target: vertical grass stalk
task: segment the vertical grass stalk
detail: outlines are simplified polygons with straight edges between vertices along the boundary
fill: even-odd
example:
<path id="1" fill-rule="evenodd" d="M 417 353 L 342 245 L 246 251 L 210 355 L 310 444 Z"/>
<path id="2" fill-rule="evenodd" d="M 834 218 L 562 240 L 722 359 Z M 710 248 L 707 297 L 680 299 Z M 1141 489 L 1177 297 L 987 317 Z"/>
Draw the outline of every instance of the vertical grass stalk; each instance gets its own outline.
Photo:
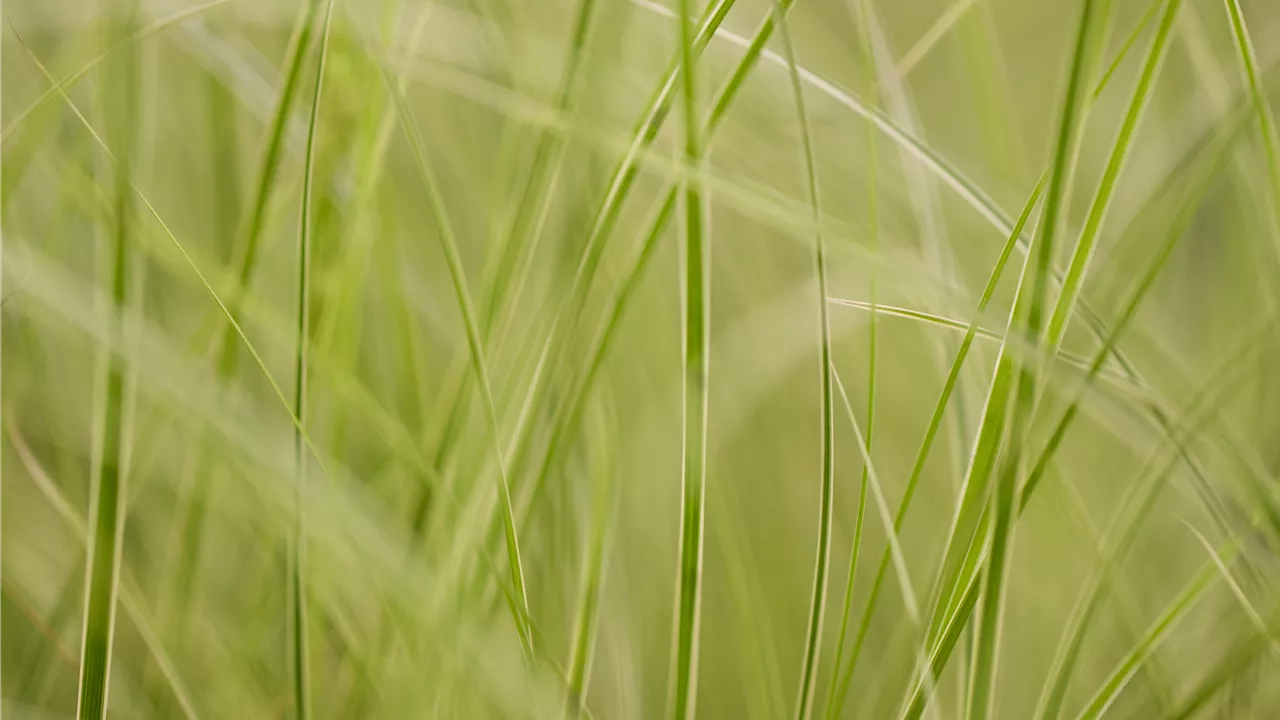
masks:
<path id="1" fill-rule="evenodd" d="M 306 560 L 306 496 L 307 450 L 305 437 L 307 425 L 307 390 L 311 270 L 310 262 L 314 231 L 312 212 L 316 136 L 331 32 L 333 0 L 326 0 L 304 158 L 303 181 L 297 256 L 295 373 L 294 378 L 294 411 L 298 422 L 294 425 L 295 479 L 296 488 L 295 525 L 291 541 L 290 580 L 293 699 L 296 719 L 307 720 L 310 716 L 310 690 L 307 609 Z"/>
<path id="2" fill-rule="evenodd" d="M 680 82 L 682 105 L 683 160 L 688 170 L 683 179 L 680 232 L 683 248 L 683 444 L 681 526 L 671 716 L 676 720 L 692 720 L 696 714 L 697 671 L 702 582 L 704 513 L 710 346 L 709 326 L 709 247 L 701 188 L 702 145 L 692 24 L 692 0 L 679 0 Z"/>

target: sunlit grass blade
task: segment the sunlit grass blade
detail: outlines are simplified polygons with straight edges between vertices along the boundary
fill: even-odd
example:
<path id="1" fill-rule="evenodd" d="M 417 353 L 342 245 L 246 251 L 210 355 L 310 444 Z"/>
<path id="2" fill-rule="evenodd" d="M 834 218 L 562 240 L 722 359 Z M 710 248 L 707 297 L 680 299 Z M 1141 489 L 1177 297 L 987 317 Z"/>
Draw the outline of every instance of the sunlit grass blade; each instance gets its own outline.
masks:
<path id="1" fill-rule="evenodd" d="M 101 720 L 106 714 L 119 586 L 124 524 L 127 513 L 127 491 L 130 433 L 129 404 L 126 399 L 128 369 L 122 359 L 108 354 L 97 427 L 99 454 L 95 464 L 90 507 L 90 524 L 78 696 L 78 719 Z M 139 57 L 131 48 L 117 56 L 108 68 L 108 80 L 104 83 L 102 103 L 108 135 L 116 145 L 114 160 L 103 164 L 113 195 L 112 215 L 105 222 L 111 233 L 105 238 L 109 252 L 104 275 L 109 278 L 110 335 L 115 343 L 126 343 L 126 315 L 133 300 L 130 287 L 134 227 L 132 181 L 134 155 L 136 151 L 139 105 Z M 130 8 L 106 26 L 110 36 L 127 36 L 136 9 Z"/>
<path id="2" fill-rule="evenodd" d="M 308 648 L 308 592 L 306 576 L 306 496 L 307 452 L 305 438 L 308 414 L 307 380 L 309 364 L 311 276 L 311 257 L 314 238 L 313 202 L 316 140 L 330 39 L 334 0 L 326 0 L 322 25 L 303 167 L 303 182 L 297 251 L 296 296 L 296 322 L 293 408 L 298 421 L 294 428 L 294 452 L 296 495 L 294 526 L 291 538 L 290 581 L 293 700 L 296 717 L 300 720 L 310 719 L 310 660 Z"/>
<path id="3" fill-rule="evenodd" d="M 679 554 L 676 593 L 671 700 L 671 717 L 677 720 L 692 720 L 696 715 L 698 656 L 702 594 L 704 507 L 706 485 L 710 355 L 710 239 L 699 170 L 704 159 L 696 61 L 692 33 L 692 0 L 680 0 L 680 90 L 682 110 L 682 160 L 694 173 L 683 178 L 679 210 L 682 259 L 683 436 Z"/>
<path id="4" fill-rule="evenodd" d="M 485 360 L 483 343 L 457 242 L 445 202 L 430 164 L 425 142 L 405 97 L 388 66 L 383 65 L 385 83 L 394 100 L 401 128 L 409 143 L 412 158 L 427 194 L 440 243 L 446 259 L 456 301 L 461 315 L 470 352 L 472 369 L 479 387 L 496 465 L 500 511 L 504 527 L 509 575 L 514 595 L 511 609 L 523 651 L 528 662 L 533 662 L 533 648 L 524 572 L 512 509 L 510 492 L 501 445 L 500 430 Z"/>
<path id="5" fill-rule="evenodd" d="M 826 248 L 822 232 L 819 228 L 814 234 L 814 266 L 817 280 L 818 296 L 820 419 L 820 456 L 818 532 L 813 587 L 811 595 L 795 717 L 804 720 L 811 716 L 819 662 L 826 603 L 834 506 L 834 432 L 831 342 L 827 288 Z M 821 228 L 822 212 L 813 138 L 805 105 L 803 88 L 797 70 L 791 37 L 780 0 L 771 1 L 780 44 L 788 61 L 790 85 L 801 137 L 801 157 L 805 178 L 805 185 L 815 227 Z"/>

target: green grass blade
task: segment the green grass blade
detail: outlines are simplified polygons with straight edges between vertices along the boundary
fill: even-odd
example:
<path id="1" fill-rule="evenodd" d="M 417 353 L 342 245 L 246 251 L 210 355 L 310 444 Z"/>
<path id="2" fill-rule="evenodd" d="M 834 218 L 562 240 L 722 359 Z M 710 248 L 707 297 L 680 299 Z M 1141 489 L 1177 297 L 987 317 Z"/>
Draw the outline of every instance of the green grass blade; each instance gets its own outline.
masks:
<path id="1" fill-rule="evenodd" d="M 991 549 L 985 569 L 985 585 L 981 599 L 966 718 L 981 720 L 994 715 L 997 691 L 999 646 L 1001 641 L 1007 586 L 1006 568 L 1012 556 L 1018 498 L 1022 448 L 1033 413 L 1037 386 L 1038 361 L 1033 357 L 1021 361 L 1015 388 L 1012 421 L 1005 461 L 1009 469 L 999 479 L 991 499 Z M 1093 0 L 1083 0 L 1074 52 L 1059 127 L 1056 153 L 1050 176 L 1035 257 L 1030 297 L 1026 298 L 1025 340 L 1034 347 L 1039 342 L 1056 252 L 1055 243 L 1068 193 L 1077 139 L 1082 132 L 1078 129 L 1079 107 L 1085 88 L 1094 9 Z M 1024 299 L 1020 282 L 1010 328 L 1014 330 Z M 1006 430 L 998 424 L 992 428 L 996 447 Z M 988 419 L 984 416 L 979 436 L 986 433 Z"/>
<path id="2" fill-rule="evenodd" d="M 107 714 L 112 648 L 118 599 L 124 524 L 127 511 L 127 482 L 129 447 L 129 404 L 126 399 L 128 370 L 122 359 L 108 355 L 101 412 L 96 424 L 100 448 L 92 486 L 91 515 L 77 706 L 80 720 L 102 720 Z M 109 136 L 117 143 L 113 161 L 105 166 L 110 172 L 113 203 L 110 224 L 108 274 L 110 303 L 110 335 L 117 344 L 126 342 L 126 314 L 132 301 L 130 282 L 134 228 L 132 181 L 134 153 L 138 143 L 139 83 L 139 58 L 130 46 L 109 66 L 102 99 Z M 130 8 L 106 27 L 112 35 L 126 36 L 136 9 Z"/>
<path id="3" fill-rule="evenodd" d="M 951 397 L 977 332 L 979 320 L 986 310 L 998 286 L 999 280 L 1020 236 L 1041 196 L 1047 179 L 1046 174 L 1035 188 L 1024 207 L 995 265 L 981 296 L 964 338 L 960 344 L 928 423 L 921 445 L 913 463 L 894 522 L 895 533 L 901 531 L 932 446 L 939 430 Z M 870 587 L 867 603 L 854 638 L 849 661 L 838 682 L 840 695 L 847 693 L 871 622 L 890 558 L 886 551 L 881 557 L 876 574 Z M 841 703 L 836 702 L 828 710 L 828 717 L 839 716 Z"/>
<path id="4" fill-rule="evenodd" d="M 822 232 L 817 229 L 814 238 L 814 262 L 818 291 L 820 418 L 820 457 L 818 533 L 814 575 L 795 715 L 798 720 L 806 720 L 811 716 L 819 662 L 830 564 L 830 552 L 834 505 L 834 424 L 830 325 L 827 298 L 827 264 L 825 242 Z M 788 62 L 790 84 L 801 136 L 801 158 L 805 176 L 805 186 L 815 228 L 821 225 L 822 213 L 813 139 L 804 100 L 804 93 L 797 69 L 791 37 L 780 0 L 772 0 L 773 15 L 781 47 Z"/>
<path id="5" fill-rule="evenodd" d="M 311 258 L 314 233 L 312 211 L 314 187 L 315 146 L 330 39 L 334 0 L 327 0 L 325 4 L 304 159 L 302 195 L 297 252 L 296 299 L 296 322 L 293 408 L 299 423 L 294 427 L 294 451 L 296 495 L 295 522 L 291 539 L 290 579 L 291 668 L 295 716 L 300 720 L 308 720 L 310 716 L 310 658 L 308 648 L 308 591 L 306 577 L 306 490 L 307 456 L 305 437 L 308 417 L 307 386 L 310 334 Z"/>
<path id="6" fill-rule="evenodd" d="M 680 206 L 683 289 L 683 439 L 681 525 L 674 642 L 671 717 L 677 720 L 692 720 L 696 715 L 698 652 L 701 608 L 705 483 L 707 460 L 707 421 L 709 401 L 710 342 L 709 321 L 710 242 L 701 185 L 697 171 L 702 165 L 703 144 L 696 68 L 691 25 L 691 0 L 680 0 L 680 39 L 683 160 L 695 173 L 684 178 Z"/>
<path id="7" fill-rule="evenodd" d="M 13 117 L 0 133 L 0 143 L 8 141 L 10 137 L 28 118 L 48 101 L 71 88 L 80 80 L 105 62 L 116 52 L 132 51 L 132 46 L 147 38 L 155 35 L 232 1 L 230 0 L 211 0 L 204 3 L 193 6 L 141 27 L 129 35 L 118 40 L 77 70 L 56 81 L 25 108 Z"/>
<path id="8" fill-rule="evenodd" d="M 876 295 L 876 272 L 872 268 L 869 283 L 869 293 L 873 310 L 867 328 L 868 375 L 866 417 L 866 453 L 860 479 L 858 500 L 854 521 L 853 538 L 847 570 L 844 596 L 841 604 L 840 621 L 832 678 L 826 698 L 826 715 L 829 720 L 837 716 L 844 703 L 848 685 L 840 680 L 842 660 L 861 553 L 869 484 L 871 479 L 871 466 L 869 456 L 874 428 L 876 393 L 876 375 L 878 354 L 878 315 L 875 311 Z M 867 207 L 868 249 L 874 253 L 878 245 L 878 154 L 874 127 L 868 124 L 866 128 Z M 855 13 L 863 50 L 862 55 L 868 69 L 864 73 L 871 82 L 879 82 L 872 45 L 870 8 L 866 2 L 858 2 Z M 842 398 L 847 402 L 841 385 Z M 855 421 L 851 413 L 850 422 Z M 888 546 L 884 555 L 888 557 Z"/>
<path id="9" fill-rule="evenodd" d="M 1272 231 L 1275 242 L 1280 243 L 1280 134 L 1262 82 L 1262 77 L 1252 39 L 1239 4 L 1239 0 L 1224 0 L 1240 62 L 1240 67 L 1248 86 L 1250 96 L 1264 144 L 1265 159 L 1272 192 L 1271 204 L 1273 225 Z"/>
<path id="10" fill-rule="evenodd" d="M 1118 319 L 1111 326 L 1110 333 L 1096 353 L 1084 380 L 1086 386 L 1093 380 L 1111 353 L 1120 334 L 1135 315 L 1139 306 L 1172 253 L 1177 241 L 1183 236 L 1212 180 L 1220 169 L 1233 133 L 1222 133 L 1217 145 L 1207 151 L 1208 161 L 1188 194 L 1181 216 L 1176 219 L 1164 242 L 1130 292 Z M 977 573 L 981 567 L 982 543 L 974 542 L 971 546 L 965 562 L 955 584 L 959 601 L 952 603 L 956 610 L 947 610 L 938 626 L 941 630 L 933 653 L 936 673 L 939 664 L 944 664 L 955 639 L 966 621 L 976 595 Z M 1053 455 L 1078 411 L 1078 399 L 1069 406 L 1029 474 L 1018 499 L 1018 513 L 1028 504 Z M 910 705 L 914 718 L 923 710 L 923 699 L 917 690 Z M 1006 469 L 1006 477 L 1015 473 L 1011 469 Z"/>
<path id="11" fill-rule="evenodd" d="M 568 673 L 568 685 L 565 717 L 578 718 L 585 710 L 588 683 L 590 676 L 598 626 L 599 603 L 606 570 L 608 549 L 615 517 L 617 486 L 616 477 L 617 473 L 614 429 L 608 421 L 602 419 L 597 423 L 600 449 L 593 464 L 593 472 L 595 484 L 587 549 L 584 558 L 583 576 L 576 603 L 577 617 L 570 646 L 571 653 L 567 663 Z"/>
<path id="12" fill-rule="evenodd" d="M 1141 665 L 1168 635 L 1176 624 L 1189 612 L 1218 577 L 1217 566 L 1209 564 L 1194 576 L 1188 584 L 1163 611 L 1138 644 L 1130 650 L 1095 694 L 1083 711 L 1077 716 L 1077 720 L 1095 720 L 1103 715 Z M 1234 555 L 1235 549 L 1228 549 L 1227 555 Z"/>
<path id="13" fill-rule="evenodd" d="M 1157 77 L 1162 67 L 1180 5 L 1180 0 L 1168 0 L 1149 48 L 1138 80 L 1131 95 L 1124 119 L 1113 143 L 1110 155 L 1073 253 L 1046 331 L 1045 342 L 1051 356 L 1060 347 L 1070 318 L 1073 312 L 1104 221 L 1112 201 L 1139 125 L 1145 112 Z"/>
<path id="14" fill-rule="evenodd" d="M 472 369 L 479 387 L 496 464 L 500 510 L 504 526 L 508 566 L 514 597 L 511 609 L 526 660 L 533 662 L 533 645 L 524 572 L 512 509 L 511 497 L 499 435 L 500 431 L 484 356 L 483 344 L 455 235 L 443 197 L 430 165 L 425 142 L 405 98 L 387 64 L 383 68 L 385 83 L 394 100 L 402 131 L 409 142 L 412 158 L 426 191 L 450 275 L 455 297 L 462 319 L 471 356 Z"/>

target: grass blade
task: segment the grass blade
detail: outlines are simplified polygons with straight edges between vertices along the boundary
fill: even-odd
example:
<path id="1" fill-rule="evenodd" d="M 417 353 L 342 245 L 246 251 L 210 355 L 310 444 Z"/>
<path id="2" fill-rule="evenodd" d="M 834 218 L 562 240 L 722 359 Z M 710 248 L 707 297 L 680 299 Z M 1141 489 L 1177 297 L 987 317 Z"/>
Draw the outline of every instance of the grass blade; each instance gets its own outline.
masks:
<path id="1" fill-rule="evenodd" d="M 293 698 L 296 717 L 300 720 L 310 719 L 310 679 L 308 641 L 308 593 L 306 579 L 306 494 L 307 454 L 305 438 L 307 427 L 307 378 L 309 365 L 311 258 L 314 233 L 312 211 L 316 137 L 329 47 L 334 0 L 326 0 L 305 150 L 297 258 L 294 412 L 299 421 L 294 428 L 294 449 L 296 494 L 295 523 L 291 543 L 290 574 Z"/>
<path id="2" fill-rule="evenodd" d="M 100 448 L 92 490 L 89 539 L 79 680 L 77 717 L 83 720 L 101 720 L 106 717 L 113 638 L 117 610 L 124 525 L 127 509 L 127 482 L 129 447 L 129 407 L 126 384 L 127 369 L 123 360 L 108 354 L 100 416 L 96 424 Z M 110 335 L 115 343 L 125 343 L 127 331 L 125 315 L 132 298 L 130 292 L 131 252 L 134 230 L 132 176 L 137 137 L 139 102 L 139 58 L 130 45 L 109 67 L 103 100 L 109 135 L 117 144 L 113 162 L 106 165 L 112 176 L 113 207 L 110 223 L 108 274 L 110 278 Z M 131 8 L 106 27 L 112 35 L 126 36 L 136 10 Z"/>
<path id="3" fill-rule="evenodd" d="M 709 398 L 710 343 L 709 322 L 710 243 L 700 180 L 696 171 L 683 179 L 680 226 L 682 245 L 683 303 L 683 439 L 681 529 L 677 589 L 671 718 L 689 720 L 696 717 L 697 673 L 702 580 L 705 481 L 707 461 L 707 421 Z M 691 25 L 691 0 L 679 0 L 680 28 L 683 161 L 689 168 L 701 168 L 703 148 L 699 115 L 698 85 Z"/>
<path id="4" fill-rule="evenodd" d="M 1186 615 L 1218 577 L 1217 566 L 1209 564 L 1200 571 L 1163 611 L 1138 644 L 1126 656 L 1094 695 L 1092 700 L 1078 716 L 1076 720 L 1094 720 L 1100 718 L 1146 659 L 1168 635 L 1179 620 Z M 1233 547 L 1225 554 L 1229 557 L 1236 553 Z"/>
<path id="5" fill-rule="evenodd" d="M 1138 127 L 1146 110 L 1155 82 L 1164 61 L 1181 0 L 1167 0 L 1159 25 L 1147 53 L 1141 73 L 1132 93 L 1126 113 L 1112 146 L 1110 155 L 1073 253 L 1046 331 L 1045 342 L 1049 349 L 1047 354 L 1051 356 L 1060 348 L 1070 318 L 1075 308 L 1101 228 L 1116 190 Z"/>
<path id="6" fill-rule="evenodd" d="M 817 229 L 814 238 L 814 262 L 818 291 L 820 406 L 820 502 L 815 567 L 795 717 L 799 720 L 807 720 L 811 715 L 819 661 L 828 582 L 834 503 L 834 432 L 831 342 L 827 289 L 826 248 L 822 231 Z M 820 228 L 822 216 L 814 145 L 790 34 L 780 0 L 772 0 L 773 16 L 783 53 L 788 62 L 790 84 L 801 136 L 801 158 L 805 174 L 805 185 L 815 228 Z"/>
<path id="7" fill-rule="evenodd" d="M 430 165 L 426 144 L 396 79 L 392 76 L 389 63 L 383 66 L 385 83 L 394 100 L 401 128 L 409 142 L 412 158 L 426 191 L 450 275 L 455 297 L 462 319 L 471 356 L 472 369 L 479 387 L 498 473 L 498 492 L 504 529 L 509 574 L 513 592 L 510 605 L 526 661 L 533 663 L 533 643 L 524 572 L 512 509 L 510 491 L 500 442 L 498 421 L 484 356 L 483 342 L 454 232 L 443 197 Z"/>

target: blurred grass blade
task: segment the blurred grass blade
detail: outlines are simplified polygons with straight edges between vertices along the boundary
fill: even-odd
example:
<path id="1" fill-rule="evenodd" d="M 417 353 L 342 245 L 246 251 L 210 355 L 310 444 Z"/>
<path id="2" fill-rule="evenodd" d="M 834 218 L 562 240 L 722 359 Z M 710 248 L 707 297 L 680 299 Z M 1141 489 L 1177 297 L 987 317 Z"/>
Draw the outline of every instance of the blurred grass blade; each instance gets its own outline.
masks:
<path id="1" fill-rule="evenodd" d="M 801 159 L 804 170 L 806 190 L 815 228 L 814 243 L 814 266 L 817 280 L 818 298 L 820 417 L 820 457 L 818 534 L 814 576 L 800 678 L 800 687 L 794 716 L 799 720 L 807 720 L 811 714 L 819 662 L 827 592 L 834 505 L 834 426 L 831 347 L 825 241 L 821 230 L 822 212 L 813 139 L 805 106 L 803 89 L 798 73 L 790 34 L 780 0 L 772 0 L 774 19 L 781 47 L 788 62 L 790 84 L 801 137 Z"/>
<path id="2" fill-rule="evenodd" d="M 314 185 L 316 139 L 330 40 L 334 0 L 326 0 L 325 4 L 305 152 L 297 256 L 296 293 L 296 324 L 294 378 L 294 411 L 298 421 L 294 428 L 294 451 L 296 495 L 295 522 L 291 542 L 290 574 L 293 696 L 295 715 L 300 720 L 308 720 L 310 716 L 310 666 L 308 646 L 308 592 L 306 576 L 306 490 L 307 456 L 305 437 L 308 417 L 307 380 L 309 363 L 311 260 L 314 231 L 312 213 Z"/>
<path id="3" fill-rule="evenodd" d="M 79 69 L 56 81 L 25 108 L 11 119 L 0 134 L 0 143 L 7 141 L 14 132 L 37 110 L 46 102 L 69 89 L 93 70 L 104 63 L 116 52 L 133 51 L 132 47 L 141 41 L 232 1 L 233 0 L 210 0 L 210 1 L 190 7 L 141 27 L 132 33 L 116 41 Z"/>
<path id="4" fill-rule="evenodd" d="M 91 508 L 77 714 L 79 720 L 101 720 L 106 717 L 119 584 L 124 525 L 128 509 L 126 484 L 130 441 L 126 378 L 128 371 L 122 358 L 107 354 L 101 414 L 96 421 L 99 450 L 92 487 Z M 139 86 L 139 58 L 130 46 L 111 63 L 101 92 L 107 133 L 116 145 L 113 162 L 102 163 L 109 175 L 114 207 L 107 223 L 110 228 L 108 260 L 104 263 L 110 283 L 108 312 L 112 342 L 121 345 L 127 342 L 126 316 L 133 300 L 129 286 L 134 238 L 132 178 L 134 156 L 138 142 Z M 107 25 L 108 36 L 127 36 L 136 8 L 126 8 Z"/>
<path id="5" fill-rule="evenodd" d="M 677 720 L 692 720 L 696 715 L 698 654 L 702 592 L 704 511 L 709 393 L 710 345 L 709 318 L 710 242 L 700 179 L 703 147 L 697 76 L 691 24 L 693 0 L 680 0 L 680 37 L 683 162 L 694 171 L 684 177 L 681 202 L 679 206 L 682 247 L 683 363 L 683 438 L 681 528 L 678 565 L 671 717 Z"/>
<path id="6" fill-rule="evenodd" d="M 1121 662 L 1098 690 L 1083 711 L 1077 716 L 1077 720 L 1095 720 L 1104 714 L 1139 667 L 1167 636 L 1172 629 L 1192 608 L 1218 577 L 1217 567 L 1210 563 L 1200 571 L 1164 610 L 1137 645 L 1129 651 Z M 1235 554 L 1235 548 L 1229 548 L 1225 554 L 1229 558 Z"/>
<path id="7" fill-rule="evenodd" d="M 588 684 L 590 677 L 597 635 L 599 607 L 607 563 L 607 556 L 616 516 L 617 481 L 616 432 L 611 422 L 603 417 L 596 423 L 599 449 L 592 470 L 594 483 L 587 549 L 583 559 L 583 575 L 577 601 L 577 617 L 570 646 L 565 717 L 577 718 L 585 711 Z"/>
<path id="8" fill-rule="evenodd" d="M 512 509 L 512 504 L 500 439 L 500 430 L 484 357 L 483 344 L 455 235 L 444 200 L 430 164 L 425 142 L 406 99 L 388 65 L 384 63 L 383 72 L 386 87 L 393 97 L 402 131 L 409 142 L 412 158 L 426 191 L 439 238 L 445 257 L 471 356 L 472 369 L 479 387 L 496 464 L 500 510 L 504 526 L 508 566 L 513 593 L 511 610 L 527 663 L 533 663 L 533 644 L 524 572 Z"/>
<path id="9" fill-rule="evenodd" d="M 1252 39 L 1241 10 L 1239 0 L 1223 0 L 1228 14 L 1235 44 L 1239 57 L 1241 70 L 1247 85 L 1263 141 L 1266 165 L 1271 186 L 1272 233 L 1273 241 L 1277 243 L 1277 251 L 1280 252 L 1280 135 L 1265 89 L 1262 84 L 1262 77 Z"/>

